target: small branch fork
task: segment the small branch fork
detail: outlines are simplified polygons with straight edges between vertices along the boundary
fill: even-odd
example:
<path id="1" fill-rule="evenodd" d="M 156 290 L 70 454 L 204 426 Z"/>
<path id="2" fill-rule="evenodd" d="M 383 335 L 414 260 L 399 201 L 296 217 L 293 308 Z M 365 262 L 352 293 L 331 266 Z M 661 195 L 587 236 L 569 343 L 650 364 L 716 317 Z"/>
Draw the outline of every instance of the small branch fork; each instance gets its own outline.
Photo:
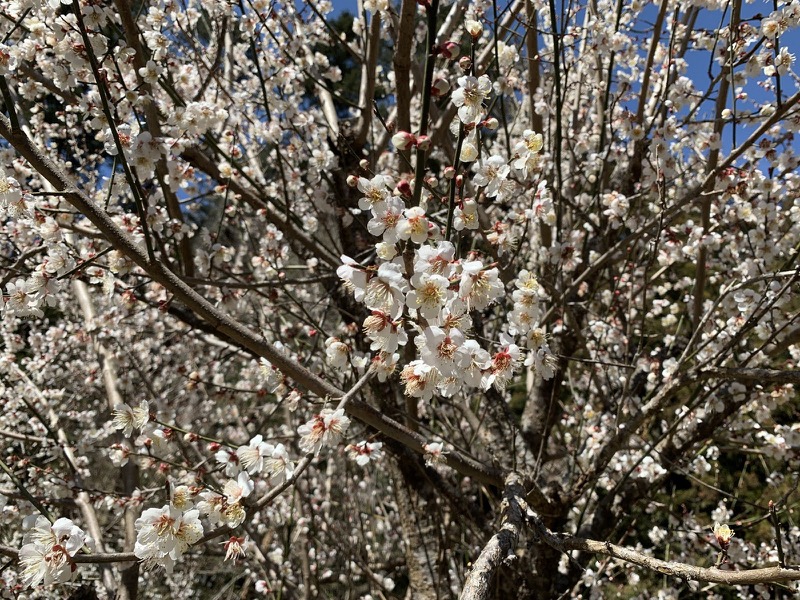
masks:
<path id="1" fill-rule="evenodd" d="M 563 553 L 578 551 L 612 557 L 660 573 L 698 582 L 734 585 L 751 585 L 800 581 L 800 567 L 788 567 L 784 565 L 738 571 L 699 567 L 678 562 L 660 560 L 628 548 L 606 542 L 553 533 L 542 521 L 538 514 L 527 504 L 521 476 L 513 472 L 507 477 L 501 507 L 501 528 L 488 542 L 471 568 L 459 600 L 487 600 L 490 596 L 490 585 L 499 568 L 504 561 L 514 557 L 514 553 L 522 528 L 526 524 L 531 527 L 533 535 L 545 544 Z"/>

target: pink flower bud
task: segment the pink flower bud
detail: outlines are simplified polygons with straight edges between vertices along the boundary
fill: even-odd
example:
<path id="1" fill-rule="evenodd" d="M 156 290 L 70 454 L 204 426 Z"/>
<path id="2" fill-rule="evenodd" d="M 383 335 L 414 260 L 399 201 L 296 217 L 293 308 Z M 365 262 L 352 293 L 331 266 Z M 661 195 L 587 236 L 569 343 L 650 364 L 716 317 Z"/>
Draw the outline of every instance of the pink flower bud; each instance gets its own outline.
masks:
<path id="1" fill-rule="evenodd" d="M 416 143 L 417 147 L 421 150 L 426 151 L 430 148 L 431 140 L 427 135 L 422 135 L 417 138 Z"/>
<path id="2" fill-rule="evenodd" d="M 456 169 L 452 166 L 447 166 L 444 170 L 444 177 L 449 180 L 454 178 L 456 174 Z"/>
<path id="3" fill-rule="evenodd" d="M 440 54 L 447 59 L 455 59 L 459 57 L 460 51 L 460 46 L 452 41 L 445 41 L 438 49 Z"/>
<path id="4" fill-rule="evenodd" d="M 471 69 L 472 63 L 471 58 L 467 56 L 459 58 L 459 66 L 463 72 L 467 73 Z"/>
<path id="5" fill-rule="evenodd" d="M 493 117 L 491 117 L 482 122 L 482 126 L 489 130 L 493 131 L 497 129 L 499 125 L 499 120 Z"/>
<path id="6" fill-rule="evenodd" d="M 392 136 L 392 142 L 396 149 L 401 150 L 405 150 L 412 146 L 417 142 L 416 138 L 413 134 L 404 131 L 400 131 Z"/>
<path id="7" fill-rule="evenodd" d="M 464 185 L 463 179 L 463 175 L 458 175 L 456 178 L 456 185 L 459 189 L 460 188 Z"/>
<path id="8" fill-rule="evenodd" d="M 353 188 L 357 187 L 359 178 L 355 175 L 349 175 L 346 181 L 348 186 Z"/>
<path id="9" fill-rule="evenodd" d="M 450 85 L 448 81 L 444 79 L 439 78 L 434 81 L 432 87 L 431 92 L 434 97 L 440 97 L 446 94 L 450 90 Z"/>

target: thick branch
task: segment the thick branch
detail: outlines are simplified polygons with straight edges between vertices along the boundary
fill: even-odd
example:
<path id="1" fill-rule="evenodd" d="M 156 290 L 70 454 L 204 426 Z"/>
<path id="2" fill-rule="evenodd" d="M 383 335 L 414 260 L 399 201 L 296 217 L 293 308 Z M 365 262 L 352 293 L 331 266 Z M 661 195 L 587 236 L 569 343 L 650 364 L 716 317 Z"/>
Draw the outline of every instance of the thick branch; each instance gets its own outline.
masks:
<path id="1" fill-rule="evenodd" d="M 683 579 L 711 583 L 719 583 L 733 585 L 752 585 L 796 581 L 800 580 L 800 568 L 794 567 L 789 568 L 773 567 L 732 571 L 715 568 L 705 568 L 672 561 L 663 561 L 612 543 L 579 538 L 557 536 L 550 533 L 545 538 L 548 544 L 562 551 L 577 550 L 614 557 L 625 561 L 663 574 L 670 575 Z"/>
<path id="2" fill-rule="evenodd" d="M 416 0 L 402 0 L 396 48 L 393 59 L 395 72 L 396 92 L 396 116 L 398 130 L 411 131 L 410 110 L 411 95 L 410 82 L 411 54 L 416 18 Z"/>
<path id="3" fill-rule="evenodd" d="M 490 597 L 490 585 L 492 580 L 503 561 L 514 552 L 523 526 L 526 518 L 525 492 L 522 486 L 520 477 L 513 473 L 507 476 L 503 502 L 501 506 L 502 518 L 501 529 L 489 541 L 474 564 L 460 596 L 460 600 L 484 600 Z"/>
<path id="4" fill-rule="evenodd" d="M 362 66 L 362 76 L 360 89 L 359 102 L 361 113 L 358 130 L 355 141 L 358 147 L 363 146 L 366 142 L 372 120 L 372 102 L 374 97 L 376 84 L 376 70 L 381 40 L 381 15 L 376 12 L 371 18 L 370 31 L 368 39 L 367 59 Z"/>
<path id="5" fill-rule="evenodd" d="M 740 368 L 708 367 L 696 374 L 696 379 L 720 379 L 745 382 L 756 382 L 768 384 L 800 384 L 800 370 L 796 369 L 789 369 L 785 370 L 761 368 Z"/>

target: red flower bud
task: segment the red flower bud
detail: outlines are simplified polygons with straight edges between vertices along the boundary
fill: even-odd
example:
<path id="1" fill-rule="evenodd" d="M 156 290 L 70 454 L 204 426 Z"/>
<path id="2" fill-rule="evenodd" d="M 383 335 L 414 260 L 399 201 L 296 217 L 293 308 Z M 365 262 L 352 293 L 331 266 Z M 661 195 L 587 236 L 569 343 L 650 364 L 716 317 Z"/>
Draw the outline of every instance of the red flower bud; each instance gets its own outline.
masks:
<path id="1" fill-rule="evenodd" d="M 402 196 L 411 197 L 413 193 L 410 183 L 406 180 L 401 180 L 396 187 L 397 192 Z"/>

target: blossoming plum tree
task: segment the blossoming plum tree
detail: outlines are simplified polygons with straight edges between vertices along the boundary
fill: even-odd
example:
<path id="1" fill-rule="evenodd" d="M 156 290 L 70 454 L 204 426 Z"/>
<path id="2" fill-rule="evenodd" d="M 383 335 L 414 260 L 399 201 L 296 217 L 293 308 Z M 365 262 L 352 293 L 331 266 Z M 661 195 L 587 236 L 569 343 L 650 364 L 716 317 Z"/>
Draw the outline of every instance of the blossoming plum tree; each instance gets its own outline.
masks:
<path id="1" fill-rule="evenodd" d="M 9 0 L 0 4 L 0 332 L 0 540 L 2 597 L 59 598 L 72 591 L 98 598 L 433 598 L 688 597 L 702 588 L 709 597 L 765 597 L 799 590 L 800 530 L 795 522 L 800 442 L 800 181 L 794 135 L 800 127 L 800 95 L 792 48 L 800 21 L 800 2 L 592 0 L 588 2 L 455 0 L 360 1 L 350 30 L 340 30 L 330 1 L 198 0 Z"/>

